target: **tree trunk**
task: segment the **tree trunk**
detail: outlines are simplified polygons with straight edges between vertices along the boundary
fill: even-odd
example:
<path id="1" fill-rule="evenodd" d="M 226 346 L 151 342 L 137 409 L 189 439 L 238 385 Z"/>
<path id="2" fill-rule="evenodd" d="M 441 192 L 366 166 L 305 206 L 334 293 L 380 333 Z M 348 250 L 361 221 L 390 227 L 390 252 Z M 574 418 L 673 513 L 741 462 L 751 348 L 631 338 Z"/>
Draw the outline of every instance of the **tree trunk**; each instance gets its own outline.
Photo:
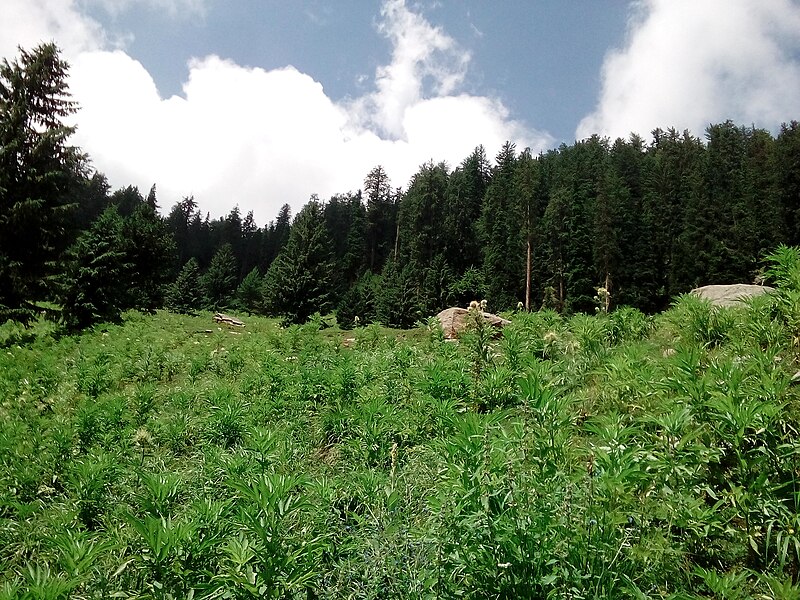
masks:
<path id="1" fill-rule="evenodd" d="M 527 237 L 526 278 L 525 307 L 525 312 L 530 312 L 531 281 L 531 256 L 532 252 L 531 245 L 531 238 L 529 234 Z"/>

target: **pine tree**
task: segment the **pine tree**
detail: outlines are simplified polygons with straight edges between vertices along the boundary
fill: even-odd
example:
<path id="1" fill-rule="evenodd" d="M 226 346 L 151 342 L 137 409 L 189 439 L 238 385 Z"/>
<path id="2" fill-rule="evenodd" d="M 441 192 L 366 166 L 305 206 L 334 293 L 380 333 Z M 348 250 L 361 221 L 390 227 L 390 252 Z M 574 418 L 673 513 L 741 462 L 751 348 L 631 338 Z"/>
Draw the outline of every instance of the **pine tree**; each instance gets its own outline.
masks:
<path id="1" fill-rule="evenodd" d="M 418 293 L 420 289 L 419 282 L 415 275 L 418 271 L 417 265 L 410 263 L 401 267 L 395 260 L 389 260 L 383 270 L 380 293 L 377 299 L 377 319 L 383 324 L 390 327 L 405 328 L 413 327 L 416 322 L 422 318 Z"/>
<path id="2" fill-rule="evenodd" d="M 170 311 L 185 314 L 191 314 L 201 306 L 203 297 L 200 276 L 200 269 L 196 258 L 192 257 L 183 266 L 177 278 L 167 289 L 165 301 L 166 308 Z"/>
<path id="3" fill-rule="evenodd" d="M 315 312 L 323 313 L 331 309 L 330 296 L 333 274 L 333 264 L 330 239 L 326 230 L 323 210 L 319 201 L 313 200 L 304 206 L 293 222 L 287 242 L 265 276 L 264 286 L 265 304 L 268 312 L 284 316 L 287 323 L 303 323 Z"/>
<path id="4" fill-rule="evenodd" d="M 177 257 L 175 241 L 164 220 L 155 210 L 149 202 L 144 201 L 134 209 L 131 215 L 123 220 L 123 234 L 125 253 L 131 269 L 127 282 L 129 290 L 127 307 L 152 312 L 163 305 L 165 288 L 172 274 Z"/>
<path id="5" fill-rule="evenodd" d="M 207 270 L 201 278 L 201 284 L 205 306 L 211 310 L 223 309 L 231 304 L 236 286 L 238 270 L 238 266 L 230 244 L 224 244 L 215 253 Z"/>
<path id="6" fill-rule="evenodd" d="M 524 294 L 524 247 L 520 234 L 521 220 L 515 209 L 517 205 L 514 187 L 514 176 L 516 165 L 516 151 L 514 143 L 506 142 L 498 155 L 490 184 L 487 189 L 479 225 L 480 237 L 483 247 L 483 268 L 489 302 L 497 311 L 514 307 Z"/>
<path id="7" fill-rule="evenodd" d="M 52 42 L 38 46 L 33 51 L 19 50 L 19 58 L 10 62 L 5 59 L 0 64 L 0 323 L 9 319 L 28 324 L 41 309 L 35 303 L 48 298 L 60 266 L 57 260 L 69 242 L 68 235 L 73 190 L 84 176 L 85 159 L 78 149 L 67 144 L 74 130 L 63 122 L 78 110 L 68 93 L 67 78 L 68 64 L 60 58 L 58 49 Z"/>
<path id="8" fill-rule="evenodd" d="M 68 253 L 67 267 L 60 279 L 58 292 L 56 297 L 62 308 L 61 320 L 68 330 L 79 330 L 99 321 L 116 321 L 127 306 L 128 284 L 131 267 L 125 251 L 123 221 L 116 208 L 111 206 L 79 238 Z"/>
<path id="9" fill-rule="evenodd" d="M 235 294 L 237 307 L 250 313 L 260 313 L 263 309 L 262 305 L 263 299 L 262 289 L 263 279 L 256 266 L 244 278 L 238 286 Z"/>
<path id="10" fill-rule="evenodd" d="M 478 224 L 481 214 L 481 209 L 490 176 L 490 166 L 483 146 L 479 146 L 450 174 L 442 223 L 443 225 L 440 235 L 443 239 L 443 251 L 445 259 L 456 278 L 461 278 L 468 269 L 481 267 L 481 247 L 478 237 Z"/>
<path id="11" fill-rule="evenodd" d="M 525 248 L 525 284 L 524 306 L 527 311 L 531 310 L 531 298 L 534 293 L 533 270 L 534 252 L 540 241 L 543 215 L 546 207 L 546 200 L 543 196 L 539 161 L 532 156 L 530 149 L 526 149 L 519 155 L 514 176 L 514 183 L 518 206 L 516 209 L 522 218 L 522 229 L 521 233 Z"/>
<path id="12" fill-rule="evenodd" d="M 383 286 L 381 276 L 366 272 L 344 294 L 338 304 L 336 310 L 337 324 L 344 329 L 350 329 L 359 324 L 364 325 L 374 322 L 378 319 L 377 303 Z"/>
<path id="13" fill-rule="evenodd" d="M 776 181 L 776 192 L 781 204 L 788 244 L 793 245 L 800 245 L 800 123 L 793 121 L 788 124 L 783 124 L 775 142 L 775 161 L 774 166 Z"/>
<path id="14" fill-rule="evenodd" d="M 396 198 L 393 194 L 389 177 L 383 167 L 379 165 L 370 171 L 364 180 L 364 193 L 366 202 L 367 220 L 367 243 L 368 253 L 367 268 L 374 272 L 380 271 L 394 249 L 397 241 L 397 208 Z"/>

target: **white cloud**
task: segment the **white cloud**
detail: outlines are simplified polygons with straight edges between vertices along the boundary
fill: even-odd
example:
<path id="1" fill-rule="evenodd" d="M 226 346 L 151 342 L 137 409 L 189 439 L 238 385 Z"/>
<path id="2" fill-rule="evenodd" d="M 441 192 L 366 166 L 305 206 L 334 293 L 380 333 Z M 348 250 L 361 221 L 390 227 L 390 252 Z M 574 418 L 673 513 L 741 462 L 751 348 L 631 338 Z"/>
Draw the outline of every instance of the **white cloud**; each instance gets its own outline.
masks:
<path id="1" fill-rule="evenodd" d="M 138 5 L 148 9 L 168 14 L 170 17 L 191 16 L 205 16 L 207 8 L 207 0 L 82 0 L 84 5 L 97 5 L 113 16 L 117 16 L 125 12 Z"/>
<path id="2" fill-rule="evenodd" d="M 800 88 L 800 62 L 797 57 L 800 44 L 800 4 L 791 0 L 644 0 L 635 3 L 626 46 L 607 55 L 602 71 L 602 89 L 597 109 L 582 120 L 575 135 L 580 139 L 595 133 L 624 137 L 633 132 L 646 135 L 656 127 L 686 129 L 701 135 L 708 124 L 730 119 L 737 123 L 755 124 L 774 130 L 781 122 L 796 118 Z"/>
<path id="3" fill-rule="evenodd" d="M 25 48 L 31 48 L 43 42 L 56 41 L 69 60 L 82 52 L 97 49 L 108 43 L 99 23 L 81 13 L 73 0 L 3 0 L 3 18 L 0 22 L 0 56 L 8 58 L 16 55 L 18 46 Z"/>
<path id="4" fill-rule="evenodd" d="M 411 12 L 405 5 L 404 0 L 386 0 L 381 11 L 382 20 L 379 24 L 379 31 L 391 41 L 393 50 L 391 63 L 378 68 L 375 77 L 376 91 L 357 100 L 351 107 L 354 115 L 360 125 L 376 126 L 383 132 L 395 138 L 403 138 L 405 111 L 424 98 L 424 82 L 430 79 L 433 95 L 439 96 L 451 94 L 463 82 L 470 57 L 468 52 L 460 48 L 456 42 L 439 28 L 431 26 L 421 15 Z"/>
<path id="5" fill-rule="evenodd" d="M 44 32 L 61 44 L 85 32 L 87 42 L 69 51 L 72 64 L 70 87 L 81 108 L 75 142 L 90 154 L 97 169 L 105 173 L 114 187 L 134 184 L 144 191 L 155 181 L 161 203 L 165 210 L 185 195 L 193 194 L 203 210 L 220 217 L 238 204 L 243 212 L 253 210 L 259 224 L 274 218 L 282 204 L 289 203 L 295 211 L 315 192 L 322 198 L 359 188 L 370 168 L 382 163 L 396 185 L 405 185 L 421 164 L 431 158 L 457 164 L 481 143 L 492 153 L 507 139 L 538 150 L 551 145 L 552 139 L 513 120 L 498 99 L 459 94 L 470 56 L 440 30 L 407 9 L 402 0 L 386 1 L 379 27 L 394 47 L 390 63 L 376 70 L 373 90 L 361 98 L 336 104 L 317 81 L 291 67 L 271 70 L 244 67 L 213 55 L 191 60 L 182 95 L 162 99 L 147 69 L 120 49 L 112 50 L 99 27 L 79 11 L 74 2 L 53 0 L 12 0 L 20 3 L 20 26 L 0 23 L 0 39 L 14 38 L 25 23 Z M 37 15 L 56 15 L 45 24 Z M 32 46 L 30 36 L 20 43 Z M 60 12 L 53 10 L 57 6 L 68 7 Z"/>

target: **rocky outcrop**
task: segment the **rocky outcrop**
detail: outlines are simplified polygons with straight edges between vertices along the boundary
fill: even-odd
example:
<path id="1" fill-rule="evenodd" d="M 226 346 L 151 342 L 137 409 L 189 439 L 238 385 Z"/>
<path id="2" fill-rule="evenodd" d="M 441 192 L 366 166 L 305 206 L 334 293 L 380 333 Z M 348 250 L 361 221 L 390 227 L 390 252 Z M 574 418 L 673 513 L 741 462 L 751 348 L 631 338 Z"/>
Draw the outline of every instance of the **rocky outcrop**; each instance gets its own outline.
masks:
<path id="1" fill-rule="evenodd" d="M 741 305 L 741 301 L 751 297 L 758 296 L 772 291 L 775 289 L 768 286 L 764 286 L 744 284 L 734 284 L 730 285 L 710 285 L 698 288 L 692 290 L 691 293 L 705 299 L 710 300 L 713 305 L 727 307 Z"/>
<path id="2" fill-rule="evenodd" d="M 467 327 L 467 317 L 469 313 L 468 309 L 457 307 L 451 307 L 440 312 L 437 317 L 442 327 L 445 338 L 450 339 L 456 339 Z M 483 312 L 483 317 L 486 322 L 493 327 L 500 329 L 511 323 L 509 321 L 491 313 Z"/>

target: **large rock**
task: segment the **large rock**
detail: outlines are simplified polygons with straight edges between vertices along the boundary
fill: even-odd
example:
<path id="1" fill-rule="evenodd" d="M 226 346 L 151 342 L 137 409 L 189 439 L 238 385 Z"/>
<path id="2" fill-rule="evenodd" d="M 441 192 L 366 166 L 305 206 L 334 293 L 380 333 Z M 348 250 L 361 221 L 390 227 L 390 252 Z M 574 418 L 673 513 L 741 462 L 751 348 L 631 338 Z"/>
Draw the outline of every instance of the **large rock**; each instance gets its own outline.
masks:
<path id="1" fill-rule="evenodd" d="M 713 305 L 730 307 L 740 305 L 742 300 L 752 297 L 757 296 L 773 291 L 775 289 L 768 286 L 764 286 L 744 284 L 734 284 L 730 285 L 710 285 L 698 288 L 692 290 L 691 293 L 705 299 L 710 300 Z"/>
<path id="2" fill-rule="evenodd" d="M 468 309 L 457 307 L 451 307 L 440 312 L 437 317 L 442 327 L 445 338 L 450 339 L 456 339 L 467 327 L 467 323 Z M 483 316 L 486 322 L 493 327 L 500 329 L 511 322 L 498 316 L 487 312 L 482 312 Z"/>

